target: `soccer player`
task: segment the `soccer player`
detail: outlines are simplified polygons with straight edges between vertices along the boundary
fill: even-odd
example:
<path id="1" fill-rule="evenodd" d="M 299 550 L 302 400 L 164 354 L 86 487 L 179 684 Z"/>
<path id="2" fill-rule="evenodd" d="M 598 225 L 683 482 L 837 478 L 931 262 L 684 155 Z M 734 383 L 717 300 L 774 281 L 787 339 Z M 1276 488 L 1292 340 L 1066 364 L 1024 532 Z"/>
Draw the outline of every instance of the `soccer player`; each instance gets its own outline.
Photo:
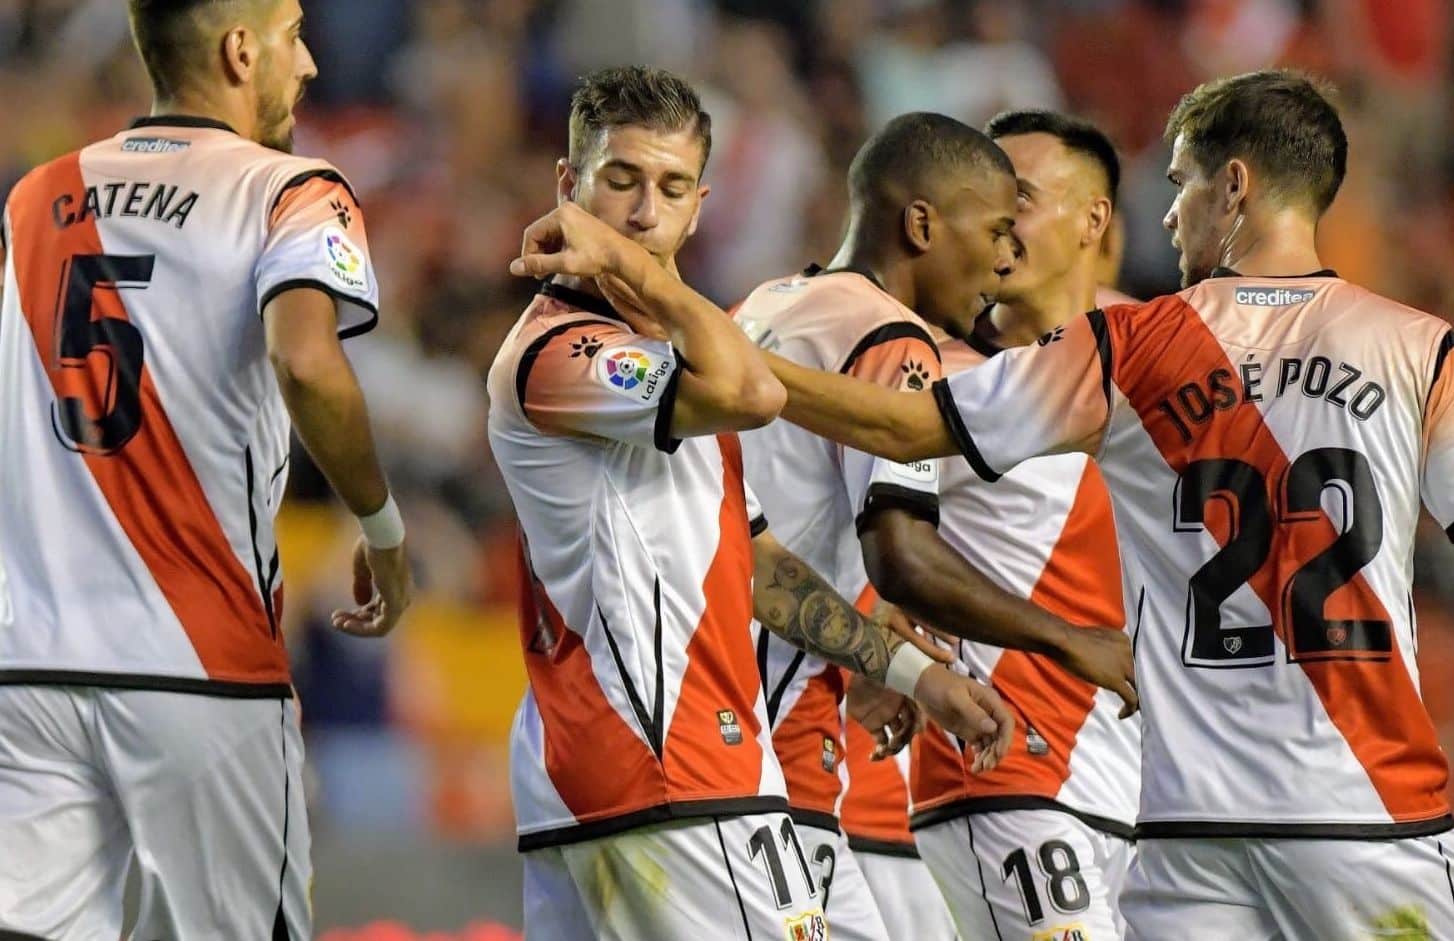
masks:
<path id="1" fill-rule="evenodd" d="M 1120 937 L 1123 932 L 1117 901 L 1130 858 L 1139 782 L 1139 721 L 1118 719 L 1119 701 L 1039 655 L 962 640 L 955 647 L 971 674 L 988 678 L 1020 720 L 1015 745 L 994 771 L 974 776 L 953 737 L 932 728 L 915 740 L 912 786 L 916 843 L 946 896 L 964 938 Z M 1006 349 L 1025 346 L 1075 320 L 1094 306 L 1102 241 L 1114 209 L 1120 166 L 1111 142 L 1092 125 L 1057 113 L 1027 111 L 1001 114 L 986 129 L 1014 164 L 1019 190 L 1015 234 L 1022 248 L 1013 270 L 1000 280 L 995 303 L 970 323 L 939 322 L 952 335 L 939 346 L 947 376 L 986 366 Z M 1076 452 L 1027 460 L 992 484 L 982 481 L 964 461 L 945 462 L 940 483 L 940 532 L 964 557 L 1003 587 L 1076 624 L 1125 624 L 1112 504 L 1100 473 L 1089 456 Z"/>
<path id="2" fill-rule="evenodd" d="M 547 939 L 677 939 L 742 931 L 748 937 L 826 938 L 828 928 L 803 844 L 788 814 L 781 771 L 773 752 L 750 629 L 752 620 L 819 656 L 921 700 L 931 714 L 944 715 L 992 764 L 1009 738 L 1009 717 L 986 687 L 964 681 L 876 622 L 863 618 L 818 575 L 776 542 L 743 483 L 741 447 L 734 433 L 772 420 L 784 394 L 748 338 L 720 310 L 675 302 L 696 297 L 676 276 L 674 256 L 692 232 L 707 188 L 700 181 L 710 148 L 710 121 L 688 84 L 660 70 L 626 67 L 589 75 L 572 98 L 570 152 L 557 166 L 559 208 L 527 231 L 516 275 L 552 276 L 508 337 L 490 372 L 490 436 L 525 532 L 528 584 L 522 634 L 530 685 L 513 734 L 512 789 L 526 867 L 526 933 Z M 633 288 L 591 274 L 625 265 Z M 662 319 L 635 330 L 641 304 L 650 304 Z M 578 242 L 606 246 L 606 258 L 568 247 Z"/>
<path id="3" fill-rule="evenodd" d="M 287 477 L 290 423 L 363 529 L 354 562 L 356 609 L 334 613 L 334 625 L 352 634 L 379 636 L 394 627 L 411 598 L 402 522 L 375 456 L 364 399 L 338 341 L 374 326 L 378 291 L 359 206 L 343 177 L 325 162 L 290 155 L 294 107 L 316 70 L 303 40 L 298 0 L 131 1 L 131 28 L 155 90 L 153 113 L 119 134 L 32 170 L 10 193 L 4 216 L 5 275 L 0 329 L 0 644 L 0 932 L 60 939 L 116 938 L 121 932 L 123 883 L 133 858 L 141 881 L 138 938 L 309 938 L 311 873 L 298 718 L 279 622 L 283 593 L 272 523 Z"/>
<path id="4" fill-rule="evenodd" d="M 1346 172 L 1347 142 L 1336 109 L 1314 83 L 1293 72 L 1265 71 L 1208 82 L 1182 98 L 1167 124 L 1175 199 L 1164 221 L 1178 247 L 1185 291 L 1152 301 L 1091 312 L 1036 342 L 912 395 L 773 361 L 790 394 L 788 417 L 854 447 L 901 462 L 960 452 L 990 482 L 1032 456 L 1077 451 L 1096 456 L 1112 497 L 1127 581 L 1127 608 L 1145 711 L 1138 853 L 1121 900 L 1129 937 L 1145 940 L 1179 936 L 1348 939 L 1405 931 L 1421 937 L 1454 936 L 1448 767 L 1419 694 L 1410 598 L 1413 540 L 1420 499 L 1442 526 L 1454 526 L 1454 336 L 1448 324 L 1353 286 L 1322 266 L 1314 244 L 1318 224 Z"/>
<path id="5" fill-rule="evenodd" d="M 769 282 L 752 292 L 736 312 L 737 321 L 761 346 L 801 363 L 873 381 L 890 388 L 925 389 L 940 377 L 939 353 L 924 321 L 946 322 L 978 307 L 980 297 L 994 294 L 1013 261 L 1016 184 L 1010 161 L 985 135 L 950 117 L 914 112 L 892 120 L 860 149 L 849 172 L 850 214 L 847 239 L 828 267 Z M 915 616 L 1001 644 L 1044 651 L 1106 686 L 1119 686 L 1130 679 L 1131 647 L 1120 628 L 1079 631 L 1001 588 L 974 569 L 935 531 L 940 519 L 938 462 L 897 465 L 832 443 L 784 421 L 743 435 L 745 474 L 783 543 L 831 581 L 844 597 L 857 598 L 871 579 L 883 598 Z M 830 909 L 839 931 L 878 937 L 871 907 L 858 912 L 848 906 L 871 904 L 837 818 L 844 736 L 840 712 L 843 690 L 839 671 L 765 635 L 758 643 L 774 743 L 786 777 L 789 801 L 808 853 L 833 880 Z M 896 905 L 882 913 L 893 937 L 949 937 L 953 930 L 923 923 L 932 907 Z M 893 901 L 904 898 L 903 885 L 930 886 L 925 870 L 895 854 L 884 870 L 903 870 L 876 892 Z M 886 810 L 907 814 L 906 802 Z"/>

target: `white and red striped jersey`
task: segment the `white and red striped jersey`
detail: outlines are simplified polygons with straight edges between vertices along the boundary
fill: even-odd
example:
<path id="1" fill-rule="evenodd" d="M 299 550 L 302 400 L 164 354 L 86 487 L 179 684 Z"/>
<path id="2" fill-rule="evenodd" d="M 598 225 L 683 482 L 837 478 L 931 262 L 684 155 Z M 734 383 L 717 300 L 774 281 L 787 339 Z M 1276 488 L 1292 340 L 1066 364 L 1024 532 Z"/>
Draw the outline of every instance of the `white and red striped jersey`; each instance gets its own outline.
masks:
<path id="1" fill-rule="evenodd" d="M 870 513 L 886 507 L 904 508 L 937 521 L 938 461 L 901 465 L 845 448 L 782 420 L 742 435 L 746 479 L 760 497 L 776 538 L 827 580 L 845 598 L 856 599 L 868 583 L 858 539 L 858 524 Z M 878 285 L 870 273 L 810 269 L 801 275 L 771 281 L 754 290 L 735 312 L 736 320 L 756 343 L 796 362 L 902 388 L 927 389 L 940 374 L 936 348 L 923 322 Z M 843 762 L 845 745 L 840 707 L 846 686 L 841 671 L 757 627 L 758 664 L 762 675 L 773 739 L 786 778 L 790 804 L 798 822 L 836 831 L 838 805 L 846 778 Z"/>
<path id="2" fill-rule="evenodd" d="M 967 813 L 1044 807 L 1068 811 L 1100 830 L 1130 837 L 1136 816 L 1140 773 L 1139 719 L 1119 720 L 1120 698 L 1069 674 L 1044 656 L 962 640 L 955 647 L 966 671 L 994 686 L 1016 717 L 1015 741 L 1005 759 L 991 772 L 972 774 L 973 754 L 964 752 L 955 738 L 933 725 L 916 738 L 913 769 L 914 826 L 926 826 Z M 1005 590 L 1029 600 L 1074 625 L 1116 627 L 1125 625 L 1121 575 L 1111 503 L 1097 466 L 1086 455 L 1077 453 L 1038 458 L 1021 463 L 992 484 L 982 481 L 964 461 L 946 462 L 941 475 L 941 535 L 959 554 Z M 966 341 L 946 339 L 940 346 L 946 376 L 981 367 L 1001 350 L 982 330 Z"/>
<path id="3" fill-rule="evenodd" d="M 669 434 L 680 364 L 671 344 L 633 333 L 603 299 L 547 283 L 504 342 L 489 374 L 489 440 L 513 499 L 525 540 L 528 578 L 521 628 L 529 685 L 512 733 L 512 790 L 521 850 L 580 841 L 670 819 L 787 810 L 783 780 L 768 733 L 752 637 L 752 536 L 766 525 L 744 489 L 740 446 L 734 434 L 675 439 Z"/>
<path id="4" fill-rule="evenodd" d="M 272 524 L 286 481 L 290 423 L 267 356 L 260 312 L 272 297 L 294 287 L 316 288 L 336 297 L 343 335 L 361 332 L 377 321 L 377 289 L 358 205 L 346 183 L 328 164 L 266 149 L 207 119 L 158 117 L 31 171 L 13 190 L 6 205 L 3 308 L 0 317 L 0 604 L 0 682 L 59 682 L 260 696 L 289 695 L 289 670 L 278 623 L 283 594 Z"/>
<path id="5" fill-rule="evenodd" d="M 1093 312 L 1025 349 L 1010 351 L 935 386 L 947 422 L 972 467 L 991 481 L 1032 456 L 1080 450 L 1096 456 L 1112 497 L 1128 588 L 1126 599 L 1144 717 L 1142 800 L 1138 825 L 1144 836 L 1345 836 L 1377 838 L 1440 832 L 1452 826 L 1445 791 L 1449 768 L 1419 694 L 1411 594 L 1413 539 L 1421 498 L 1441 525 L 1454 525 L 1454 375 L 1450 326 L 1322 272 L 1295 278 L 1249 278 L 1225 271 L 1174 296 Z"/>

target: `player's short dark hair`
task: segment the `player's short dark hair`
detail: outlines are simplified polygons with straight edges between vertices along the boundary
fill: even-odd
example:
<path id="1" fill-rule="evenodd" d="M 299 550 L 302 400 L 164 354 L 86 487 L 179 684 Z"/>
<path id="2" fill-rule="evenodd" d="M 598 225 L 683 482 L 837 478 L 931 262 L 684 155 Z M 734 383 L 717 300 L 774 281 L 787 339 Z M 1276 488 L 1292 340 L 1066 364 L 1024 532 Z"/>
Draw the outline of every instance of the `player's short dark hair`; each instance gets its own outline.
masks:
<path id="1" fill-rule="evenodd" d="M 635 126 L 663 132 L 694 131 L 702 146 L 702 165 L 704 169 L 711 149 L 711 117 L 702 107 L 698 95 L 688 82 L 668 71 L 645 66 L 603 68 L 584 77 L 573 93 L 570 113 L 568 161 L 578 170 L 608 128 Z"/>
<path id="2" fill-rule="evenodd" d="M 1069 150 L 1088 158 L 1100 167 L 1105 179 L 1107 195 L 1114 207 L 1117 201 L 1121 173 L 1120 162 L 1115 148 L 1106 134 L 1089 121 L 1058 112 L 1034 109 L 1003 112 L 990 120 L 985 131 L 994 141 L 1007 137 L 1040 133 L 1055 137 Z"/>
<path id="3" fill-rule="evenodd" d="M 854 157 L 848 173 L 850 201 L 857 212 L 872 208 L 899 208 L 880 205 L 894 192 L 919 196 L 927 193 L 936 181 L 951 173 L 974 169 L 1014 175 L 1013 165 L 1007 155 L 985 134 L 956 119 L 932 112 L 912 112 L 895 117 L 865 143 Z"/>
<path id="4" fill-rule="evenodd" d="M 207 54 L 201 18 L 204 14 L 242 7 L 255 0 L 128 0 L 129 15 L 133 37 L 158 98 L 175 98 L 189 73 L 200 64 Z"/>
<path id="5" fill-rule="evenodd" d="M 1266 177 L 1273 195 L 1285 200 L 1305 200 L 1320 214 L 1330 206 L 1345 177 L 1348 143 L 1339 115 L 1331 100 L 1332 88 L 1292 70 L 1266 70 L 1206 82 L 1183 97 L 1170 116 L 1164 136 L 1169 145 L 1180 135 L 1203 173 L 1215 173 L 1231 159 L 1240 158 Z"/>

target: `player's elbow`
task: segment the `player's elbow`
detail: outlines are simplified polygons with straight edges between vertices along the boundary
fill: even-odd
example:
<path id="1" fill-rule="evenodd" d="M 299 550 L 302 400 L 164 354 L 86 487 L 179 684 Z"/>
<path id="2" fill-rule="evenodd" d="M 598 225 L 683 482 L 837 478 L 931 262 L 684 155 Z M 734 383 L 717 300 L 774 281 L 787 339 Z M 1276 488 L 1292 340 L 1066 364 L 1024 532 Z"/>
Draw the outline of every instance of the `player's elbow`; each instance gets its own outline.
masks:
<path id="1" fill-rule="evenodd" d="M 769 373 L 763 375 L 749 374 L 730 387 L 718 390 L 718 411 L 726 417 L 735 430 L 748 430 L 761 427 L 776 419 L 785 405 L 787 396 L 786 390 L 776 378 Z"/>
<path id="2" fill-rule="evenodd" d="M 929 592 L 932 579 L 932 567 L 916 547 L 933 534 L 920 531 L 934 528 L 927 522 L 895 510 L 886 510 L 878 513 L 863 530 L 860 540 L 866 572 L 871 583 L 882 599 L 897 606 L 913 606 Z"/>
<path id="3" fill-rule="evenodd" d="M 330 351 L 317 344 L 311 344 L 300 347 L 290 348 L 270 348 L 268 355 L 280 388 L 285 397 L 317 387 L 324 383 L 337 366 L 336 362 Z"/>

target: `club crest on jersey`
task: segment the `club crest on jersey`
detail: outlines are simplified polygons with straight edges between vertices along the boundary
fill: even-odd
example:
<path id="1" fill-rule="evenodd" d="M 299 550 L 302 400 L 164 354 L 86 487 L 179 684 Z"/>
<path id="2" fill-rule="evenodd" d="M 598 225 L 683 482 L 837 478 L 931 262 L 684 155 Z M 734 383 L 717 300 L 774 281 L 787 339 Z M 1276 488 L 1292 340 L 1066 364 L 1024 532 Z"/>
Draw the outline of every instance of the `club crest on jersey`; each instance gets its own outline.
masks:
<path id="1" fill-rule="evenodd" d="M 824 737 L 821 758 L 821 763 L 824 771 L 830 773 L 834 772 L 837 762 L 836 743 L 831 737 Z"/>
<path id="2" fill-rule="evenodd" d="M 1033 935 L 1032 941 L 1091 941 L 1091 936 L 1088 930 L 1081 924 L 1076 924 L 1055 928 L 1037 933 Z"/>
<path id="3" fill-rule="evenodd" d="M 596 375 L 599 381 L 614 391 L 636 400 L 646 402 L 652 401 L 660 390 L 671 369 L 669 359 L 656 357 L 640 349 L 624 348 L 596 358 Z"/>
<path id="4" fill-rule="evenodd" d="M 1345 626 L 1333 626 L 1326 629 L 1326 637 L 1331 647 L 1340 647 L 1348 640 L 1349 632 Z"/>
<path id="5" fill-rule="evenodd" d="M 366 264 L 363 254 L 351 241 L 343 230 L 336 226 L 329 226 L 324 231 L 324 245 L 328 261 L 329 272 L 335 280 L 344 286 L 353 290 L 363 290 L 366 286 Z"/>
<path id="6" fill-rule="evenodd" d="M 1027 726 L 1026 737 L 1027 750 L 1029 754 L 1036 756 L 1043 756 L 1049 753 L 1049 746 L 1047 740 L 1032 726 Z"/>
<path id="7" fill-rule="evenodd" d="M 725 744 L 730 745 L 739 745 L 742 741 L 742 731 L 734 711 L 729 709 L 717 711 L 717 716 L 719 724 L 719 732 Z"/>
<path id="8" fill-rule="evenodd" d="M 785 924 L 787 941 L 829 941 L 830 937 L 827 922 L 822 912 L 818 909 L 797 917 L 786 920 Z"/>
<path id="9" fill-rule="evenodd" d="M 1243 648 L 1243 639 L 1239 636 L 1231 636 L 1223 638 L 1223 648 L 1230 654 L 1237 654 Z"/>

